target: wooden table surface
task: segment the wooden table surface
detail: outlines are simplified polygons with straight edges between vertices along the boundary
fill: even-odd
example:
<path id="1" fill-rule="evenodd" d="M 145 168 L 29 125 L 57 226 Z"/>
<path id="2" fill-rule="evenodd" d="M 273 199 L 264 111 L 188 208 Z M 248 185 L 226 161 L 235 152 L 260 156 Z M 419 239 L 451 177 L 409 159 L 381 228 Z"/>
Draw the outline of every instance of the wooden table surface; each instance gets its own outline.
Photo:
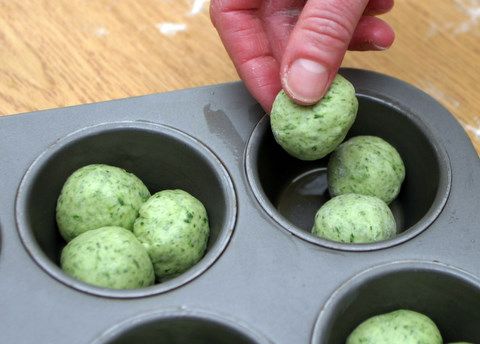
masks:
<path id="1" fill-rule="evenodd" d="M 200 0 L 0 0 L 0 115 L 17 113 L 167 91 L 177 89 L 236 80 L 238 77 L 209 20 L 208 1 Z M 384 16 L 396 29 L 397 41 L 388 52 L 348 53 L 343 65 L 375 70 L 400 78 L 419 87 L 437 99 L 451 111 L 464 126 L 480 153 L 480 0 L 397 0 L 394 12 Z"/>

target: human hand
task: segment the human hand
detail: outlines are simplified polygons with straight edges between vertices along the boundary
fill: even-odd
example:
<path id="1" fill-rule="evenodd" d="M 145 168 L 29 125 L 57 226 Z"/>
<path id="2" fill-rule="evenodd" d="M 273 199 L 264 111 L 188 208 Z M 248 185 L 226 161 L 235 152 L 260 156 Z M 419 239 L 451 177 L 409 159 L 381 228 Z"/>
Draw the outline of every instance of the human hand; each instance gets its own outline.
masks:
<path id="1" fill-rule="evenodd" d="M 235 0 L 211 0 L 210 13 L 212 22 L 218 31 L 221 39 L 235 66 L 239 75 L 244 81 L 251 94 L 255 97 L 266 111 L 270 112 L 275 97 L 282 88 L 297 103 L 305 105 L 312 104 L 320 100 L 328 89 L 336 74 L 347 50 L 385 50 L 394 42 L 394 32 L 388 24 L 375 16 L 389 11 L 393 6 L 394 0 Z"/>

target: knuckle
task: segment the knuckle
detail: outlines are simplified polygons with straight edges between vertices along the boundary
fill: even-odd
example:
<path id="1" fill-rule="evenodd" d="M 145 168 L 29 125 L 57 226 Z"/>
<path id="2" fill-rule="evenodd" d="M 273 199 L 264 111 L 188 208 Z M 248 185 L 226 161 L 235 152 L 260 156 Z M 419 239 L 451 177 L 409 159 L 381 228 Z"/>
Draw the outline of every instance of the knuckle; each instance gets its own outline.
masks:
<path id="1" fill-rule="evenodd" d="M 332 11 L 328 13 L 322 13 L 318 15 L 312 14 L 305 18 L 301 22 L 301 29 L 305 38 L 309 43 L 319 48 L 324 49 L 333 48 L 331 49 L 343 48 L 349 44 L 354 31 L 355 27 L 347 18 Z"/>

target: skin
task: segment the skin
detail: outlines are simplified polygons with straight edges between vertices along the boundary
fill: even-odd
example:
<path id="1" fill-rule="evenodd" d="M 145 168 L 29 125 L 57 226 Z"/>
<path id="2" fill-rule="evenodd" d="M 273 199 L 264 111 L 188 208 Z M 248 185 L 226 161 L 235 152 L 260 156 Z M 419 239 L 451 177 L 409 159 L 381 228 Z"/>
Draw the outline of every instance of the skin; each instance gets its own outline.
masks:
<path id="1" fill-rule="evenodd" d="M 389 239 L 395 236 L 396 232 L 396 224 L 392 213 L 386 204 L 381 200 L 375 197 L 352 194 L 346 194 L 334 198 L 325 203 L 316 214 L 312 234 L 329 240 L 346 243 L 370 243 Z"/>
<path id="2" fill-rule="evenodd" d="M 341 75 L 337 75 L 336 79 L 323 99 L 319 102 L 311 106 L 303 106 L 295 103 L 281 90 L 273 105 L 270 122 L 275 139 L 290 155 L 302 160 L 314 160 L 321 159 L 335 149 L 343 140 L 355 120 L 358 108 L 358 103 L 353 86 Z"/>
<path id="3" fill-rule="evenodd" d="M 393 0 L 285 0 L 212 0 L 210 10 L 211 19 L 240 76 L 251 93 L 269 114 L 276 96 L 282 88 L 296 103 L 310 105 L 319 101 L 327 91 L 335 76 L 347 50 L 384 50 L 390 47 L 394 40 L 394 33 L 390 26 L 375 16 L 388 12 L 393 6 Z"/>
<path id="4" fill-rule="evenodd" d="M 149 254 L 153 264 L 156 277 L 160 281 L 172 278 L 190 268 L 202 258 L 205 252 L 209 234 L 209 224 L 206 210 L 201 202 L 183 190 L 164 190 L 153 195 L 140 209 L 139 216 L 135 222 L 133 232 L 144 246 Z"/>
<path id="5" fill-rule="evenodd" d="M 346 344 L 442 344 L 442 338 L 438 329 L 431 319 L 424 315 L 410 310 L 400 310 L 372 317 L 361 324 L 353 331 L 347 339 Z"/>
<path id="6" fill-rule="evenodd" d="M 153 267 L 147 252 L 132 232 L 120 227 L 104 227 L 86 232 L 78 236 L 67 244 L 62 251 L 61 258 L 61 268 L 69 275 L 86 283 L 106 288 L 119 289 L 129 289 L 146 287 L 153 284 L 154 280 Z"/>
<path id="7" fill-rule="evenodd" d="M 343 143 L 336 149 L 330 158 L 328 166 L 328 179 L 329 191 L 332 196 L 337 196 L 342 194 L 353 193 L 374 196 L 378 197 L 388 204 L 396 198 L 400 191 L 401 186 L 405 177 L 405 167 L 400 155 L 394 147 L 384 140 L 378 137 L 372 136 L 356 136 Z"/>
<path id="8" fill-rule="evenodd" d="M 56 219 L 61 234 L 65 240 L 69 241 L 84 232 L 106 226 L 119 226 L 132 231 L 134 221 L 138 215 L 139 208 L 148 198 L 150 194 L 143 182 L 134 175 L 120 168 L 101 164 L 93 164 L 81 168 L 76 171 L 68 178 L 63 187 L 57 203 L 56 212 Z"/>

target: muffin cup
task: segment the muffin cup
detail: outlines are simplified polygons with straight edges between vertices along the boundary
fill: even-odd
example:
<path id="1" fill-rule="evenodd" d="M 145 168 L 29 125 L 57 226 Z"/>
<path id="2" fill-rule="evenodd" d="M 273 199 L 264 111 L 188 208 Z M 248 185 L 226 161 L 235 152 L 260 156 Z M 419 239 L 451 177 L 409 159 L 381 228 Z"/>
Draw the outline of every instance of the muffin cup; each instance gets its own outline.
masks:
<path id="1" fill-rule="evenodd" d="M 205 343 L 212 344 L 265 344 L 269 343 L 265 338 L 250 329 L 245 325 L 238 321 L 204 311 L 181 309 L 183 310 L 167 310 L 149 314 L 142 315 L 126 321 L 113 327 L 98 338 L 91 344 L 138 344 L 149 343 L 168 344 L 172 343 L 185 344 Z"/>
<path id="2" fill-rule="evenodd" d="M 463 341 L 479 343 L 480 337 L 480 281 L 473 276 L 459 269 L 438 263 L 418 261 L 402 261 L 383 265 L 366 270 L 345 283 L 333 294 L 324 306 L 316 323 L 312 338 L 312 344 L 328 343 L 333 344 L 344 344 L 349 334 L 359 325 L 370 317 L 401 309 L 413 310 L 424 314 L 434 321 L 441 333 L 445 343 Z"/>
<path id="3" fill-rule="evenodd" d="M 319 208 L 330 199 L 327 178 L 327 167 L 329 156 L 317 161 L 302 161 L 289 155 L 275 142 L 269 123 L 269 116 L 263 117 L 251 135 L 246 151 L 246 172 L 251 187 L 259 203 L 270 217 L 291 233 L 309 242 L 329 248 L 348 251 L 367 251 L 385 248 L 400 244 L 414 237 L 423 231 L 436 219 L 447 201 L 451 185 L 451 169 L 447 153 L 433 134 L 421 120 L 420 114 L 412 112 L 379 95 L 374 95 L 363 92 L 357 94 L 359 102 L 359 110 L 356 120 L 346 138 L 361 135 L 374 135 L 383 138 L 397 149 L 405 163 L 406 175 L 399 196 L 389 205 L 396 220 L 398 234 L 394 239 L 368 244 L 345 244 L 322 239 L 315 236 L 310 233 L 314 223 L 314 217 Z"/>
<path id="4" fill-rule="evenodd" d="M 134 122 L 123 122 L 98 125 L 78 131 L 58 141 L 37 158 L 27 171 L 18 190 L 16 204 L 16 218 L 19 232 L 24 245 L 34 260 L 50 275 L 67 285 L 88 293 L 112 297 L 138 297 L 164 292 L 180 286 L 186 283 L 202 273 L 218 258 L 225 248 L 233 232 L 236 216 L 236 199 L 232 183 L 226 170 L 213 153 L 197 140 L 175 129 L 166 126 Z M 210 224 L 210 236 L 205 256 L 194 266 L 174 279 L 147 288 L 131 290 L 117 290 L 95 287 L 74 279 L 63 273 L 59 266 L 60 253 L 65 243 L 59 233 L 55 220 L 55 212 L 56 202 L 62 187 L 69 175 L 82 166 L 99 163 L 111 165 L 123 168 L 139 177 L 149 189 L 151 193 L 166 189 L 183 189 L 199 199 L 206 207 Z"/>

